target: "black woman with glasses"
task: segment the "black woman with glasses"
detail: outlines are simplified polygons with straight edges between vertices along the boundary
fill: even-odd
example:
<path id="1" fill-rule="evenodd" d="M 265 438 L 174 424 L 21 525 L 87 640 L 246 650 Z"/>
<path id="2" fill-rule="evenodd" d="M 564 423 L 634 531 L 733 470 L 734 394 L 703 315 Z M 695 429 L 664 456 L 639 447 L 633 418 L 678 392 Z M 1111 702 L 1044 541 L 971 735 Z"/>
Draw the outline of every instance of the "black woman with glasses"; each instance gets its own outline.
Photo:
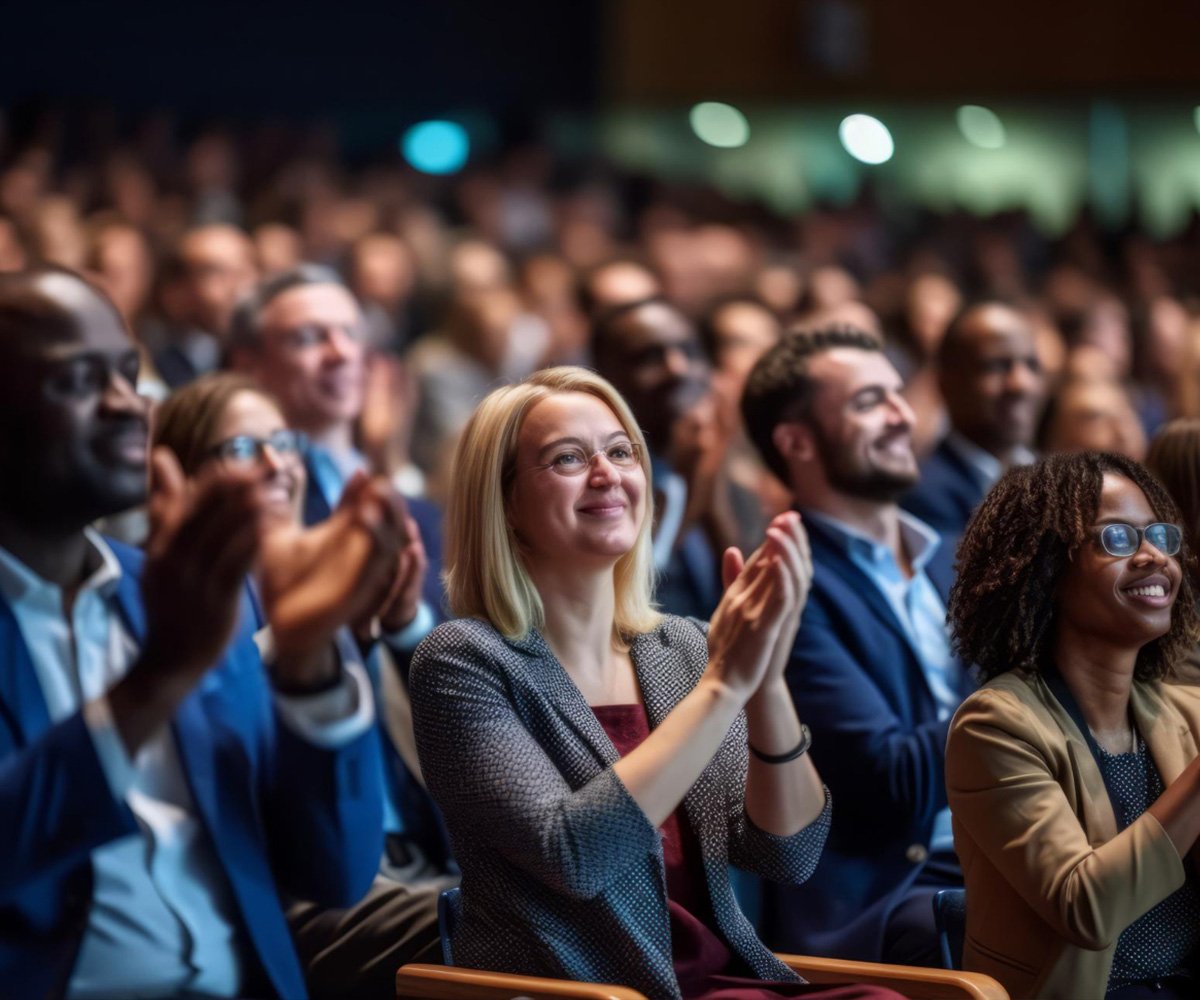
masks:
<path id="1" fill-rule="evenodd" d="M 1193 865 L 1200 828 L 1200 690 L 1162 682 L 1195 639 L 1198 626 L 1193 585 L 1181 568 L 1190 557 L 1176 507 L 1163 487 L 1138 463 L 1106 453 L 1053 455 L 1032 466 L 1010 470 L 996 485 L 972 519 L 958 551 L 959 573 L 948 611 L 956 648 L 965 662 L 975 662 L 985 684 L 961 705 L 949 733 L 946 773 L 957 850 L 966 876 L 967 912 L 964 966 L 1000 979 L 1013 997 L 1175 999 L 1200 995 L 1200 888 Z"/>

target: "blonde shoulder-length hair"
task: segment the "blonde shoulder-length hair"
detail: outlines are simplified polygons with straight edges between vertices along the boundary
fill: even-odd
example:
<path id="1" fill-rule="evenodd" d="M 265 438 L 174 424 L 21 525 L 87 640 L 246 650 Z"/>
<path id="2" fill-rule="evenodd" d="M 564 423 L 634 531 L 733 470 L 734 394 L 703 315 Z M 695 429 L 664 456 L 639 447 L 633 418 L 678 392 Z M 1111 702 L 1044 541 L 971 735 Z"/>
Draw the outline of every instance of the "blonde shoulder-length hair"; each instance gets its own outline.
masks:
<path id="1" fill-rule="evenodd" d="M 562 393 L 583 392 L 601 399 L 612 411 L 639 449 L 647 486 L 643 519 L 634 545 L 614 566 L 615 608 L 614 629 L 619 642 L 657 627 L 662 617 L 653 604 L 654 574 L 651 539 L 653 498 L 649 460 L 644 438 L 627 404 L 609 382 L 585 368 L 564 366 L 538 371 L 521 382 L 494 390 L 480 403 L 462 433 L 456 449 L 446 521 L 444 582 L 451 610 L 455 616 L 484 618 L 509 639 L 519 639 L 544 625 L 543 602 L 525 568 L 517 540 L 508 519 L 520 429 L 529 410 L 540 401 Z"/>

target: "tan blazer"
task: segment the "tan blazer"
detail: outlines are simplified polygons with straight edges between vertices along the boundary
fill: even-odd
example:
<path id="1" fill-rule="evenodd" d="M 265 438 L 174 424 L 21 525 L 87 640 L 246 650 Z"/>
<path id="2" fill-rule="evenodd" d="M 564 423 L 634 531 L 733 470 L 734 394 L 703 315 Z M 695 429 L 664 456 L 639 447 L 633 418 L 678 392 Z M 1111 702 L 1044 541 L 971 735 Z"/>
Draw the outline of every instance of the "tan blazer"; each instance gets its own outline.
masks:
<path id="1" fill-rule="evenodd" d="M 1102 777 L 1082 735 L 1039 675 L 1014 671 L 999 676 L 967 699 L 955 715 L 947 743 L 946 774 L 957 852 L 963 867 L 968 899 L 964 967 L 998 978 L 1013 998 L 1103 998 L 1118 937 L 1125 928 L 1185 882 L 1182 861 L 1160 824 L 1147 812 L 1120 834 Z M 1136 682 L 1131 698 L 1133 716 L 1166 785 L 1197 755 L 1197 736 L 1200 732 L 1200 688 Z"/>

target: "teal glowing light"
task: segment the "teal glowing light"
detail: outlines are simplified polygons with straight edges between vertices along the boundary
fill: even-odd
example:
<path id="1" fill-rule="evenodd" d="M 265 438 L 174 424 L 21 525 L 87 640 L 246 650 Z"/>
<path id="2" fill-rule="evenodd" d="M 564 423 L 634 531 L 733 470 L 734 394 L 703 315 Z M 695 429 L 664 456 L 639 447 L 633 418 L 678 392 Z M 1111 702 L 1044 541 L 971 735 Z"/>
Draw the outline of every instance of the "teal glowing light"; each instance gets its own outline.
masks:
<path id="1" fill-rule="evenodd" d="M 407 130 L 401 139 L 401 149 L 406 160 L 417 170 L 427 174 L 446 175 L 458 172 L 466 163 L 470 150 L 470 142 L 466 130 L 458 123 L 442 120 L 431 120 L 416 124 Z"/>
<path id="2" fill-rule="evenodd" d="M 963 105 L 957 109 L 956 117 L 959 128 L 965 138 L 972 144 L 980 148 L 992 150 L 1004 147 L 1006 140 L 1006 133 L 1002 121 L 991 109 L 977 105 Z"/>
<path id="3" fill-rule="evenodd" d="M 891 159 L 894 152 L 894 142 L 890 132 L 884 124 L 878 119 L 866 114 L 855 114 L 844 118 L 839 127 L 839 137 L 843 146 L 850 155 L 861 162 L 871 165 L 881 164 Z"/>
<path id="4" fill-rule="evenodd" d="M 742 112 L 729 104 L 717 102 L 704 102 L 694 106 L 689 113 L 689 121 L 694 132 L 704 143 L 721 148 L 736 148 L 744 145 L 748 140 L 750 132 L 748 121 Z"/>

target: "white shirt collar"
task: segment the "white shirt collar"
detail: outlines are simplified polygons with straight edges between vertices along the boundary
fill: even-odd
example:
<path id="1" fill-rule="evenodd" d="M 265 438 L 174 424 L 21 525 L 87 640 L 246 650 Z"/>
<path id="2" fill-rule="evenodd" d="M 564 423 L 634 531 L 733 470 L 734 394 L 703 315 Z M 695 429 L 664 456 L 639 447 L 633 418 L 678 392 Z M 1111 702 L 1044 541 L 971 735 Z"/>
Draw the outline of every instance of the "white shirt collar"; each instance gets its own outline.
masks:
<path id="1" fill-rule="evenodd" d="M 1024 446 L 1018 446 L 1011 451 L 1005 462 L 968 439 L 957 430 L 951 429 L 946 438 L 947 445 L 969 465 L 979 478 L 983 486 L 988 489 L 997 482 L 1006 469 L 1016 466 L 1031 464 L 1036 460 L 1036 455 L 1029 449 Z"/>
<path id="2" fill-rule="evenodd" d="M 41 577 L 4 548 L 0 547 L 0 593 L 11 604 L 48 592 L 57 592 L 60 588 Z M 85 538 L 100 561 L 97 567 L 81 586 L 80 590 L 96 589 L 105 597 L 112 596 L 121 577 L 121 567 L 115 555 L 99 533 L 89 527 L 84 529 Z"/>

